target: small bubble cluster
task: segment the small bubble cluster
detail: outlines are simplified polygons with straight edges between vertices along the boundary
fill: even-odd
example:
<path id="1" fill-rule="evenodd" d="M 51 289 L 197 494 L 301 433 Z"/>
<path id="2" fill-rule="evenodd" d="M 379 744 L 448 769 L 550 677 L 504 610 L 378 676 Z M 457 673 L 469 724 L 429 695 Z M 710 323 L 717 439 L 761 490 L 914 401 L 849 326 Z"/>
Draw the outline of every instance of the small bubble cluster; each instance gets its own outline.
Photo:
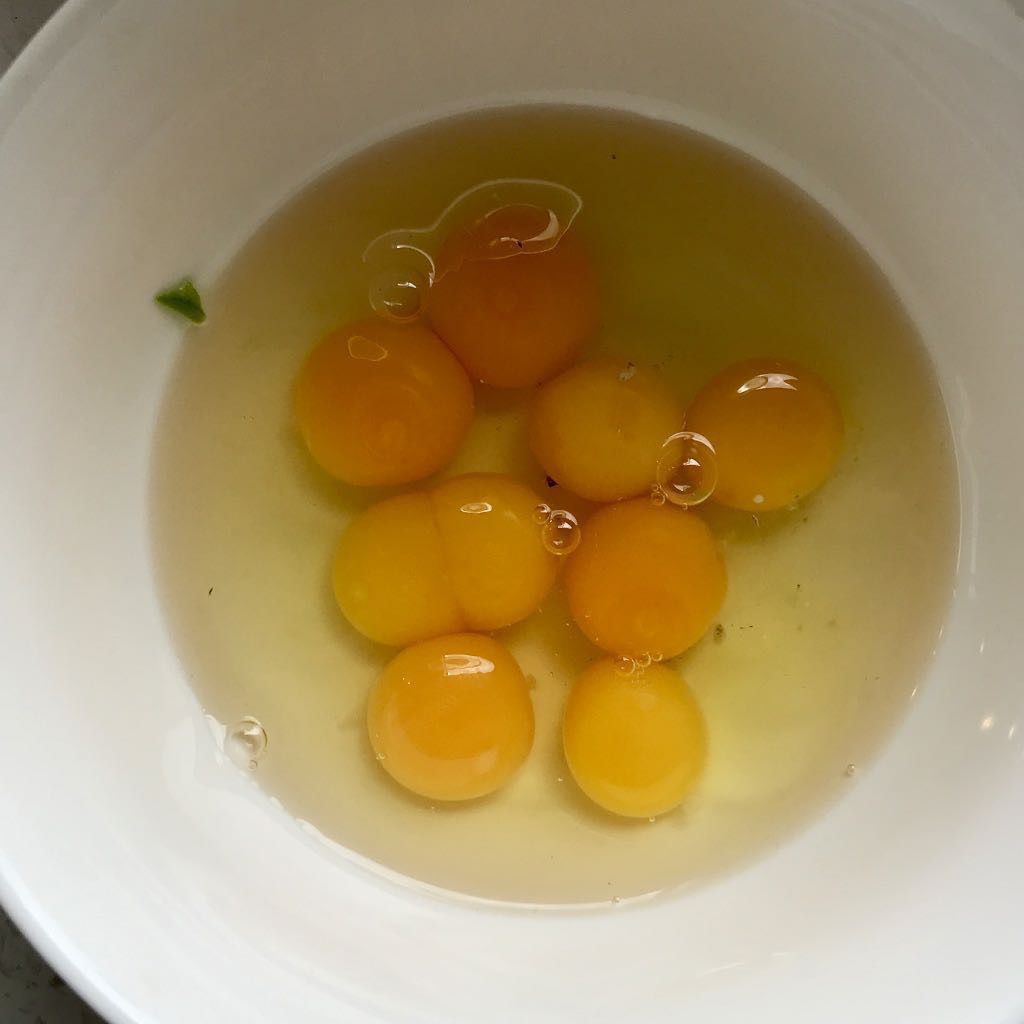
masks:
<path id="1" fill-rule="evenodd" d="M 391 267 L 379 271 L 372 279 L 369 286 L 369 299 L 371 307 L 379 316 L 398 322 L 410 322 L 419 316 L 426 293 L 427 285 L 425 277 L 417 271 L 399 267 Z"/>
<path id="2" fill-rule="evenodd" d="M 652 665 L 659 663 L 664 659 L 660 652 L 652 652 L 643 654 L 635 658 L 628 656 L 620 656 L 614 659 L 615 670 L 621 675 L 632 676 L 641 673 Z"/>
<path id="3" fill-rule="evenodd" d="M 254 718 L 248 716 L 241 719 L 227 730 L 224 741 L 224 752 L 236 766 L 250 771 L 255 770 L 268 745 L 268 736 L 262 724 Z"/>
<path id="4" fill-rule="evenodd" d="M 663 504 L 666 500 L 680 507 L 691 507 L 706 501 L 713 493 L 717 483 L 718 471 L 714 447 L 704 435 L 683 431 L 672 435 L 663 443 L 656 467 L 656 483 L 652 493 L 652 499 L 657 504 Z"/>
<path id="5" fill-rule="evenodd" d="M 539 503 L 533 511 L 533 519 L 541 528 L 541 539 L 544 546 L 550 553 L 561 556 L 571 554 L 578 547 L 581 540 L 581 528 L 575 516 L 569 511 L 553 509 L 545 503 Z"/>

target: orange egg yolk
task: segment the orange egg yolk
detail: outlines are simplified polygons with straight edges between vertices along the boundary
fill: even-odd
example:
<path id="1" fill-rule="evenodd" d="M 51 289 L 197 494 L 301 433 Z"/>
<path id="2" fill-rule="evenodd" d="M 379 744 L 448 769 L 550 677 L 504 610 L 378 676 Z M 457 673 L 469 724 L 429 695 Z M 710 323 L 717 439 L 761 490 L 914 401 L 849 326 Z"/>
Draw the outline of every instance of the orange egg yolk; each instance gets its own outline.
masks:
<path id="1" fill-rule="evenodd" d="M 831 475 L 842 449 L 843 418 L 835 395 L 818 375 L 792 362 L 772 359 L 752 359 L 736 364 L 721 372 L 701 390 L 686 413 L 686 429 L 706 436 L 715 448 L 718 474 L 713 500 L 731 507 L 754 512 L 789 507 L 819 487 Z"/>
<path id="2" fill-rule="evenodd" d="M 573 684 L 563 718 L 563 750 L 572 775 L 584 793 L 598 805 L 619 816 L 646 818 L 662 814 L 678 806 L 698 780 L 706 759 L 706 730 L 699 706 L 683 680 L 672 669 L 658 664 L 624 675 L 612 659 L 605 658 L 589 666 Z"/>
<path id="3" fill-rule="evenodd" d="M 649 498 L 640 498 L 603 507 L 584 523 L 580 545 L 569 560 L 564 579 L 571 612 L 579 628 L 596 646 L 615 654 L 634 658 L 675 656 L 693 645 L 707 630 L 721 606 L 726 590 L 726 575 L 723 561 L 711 532 L 696 513 L 652 504 Z"/>
<path id="4" fill-rule="evenodd" d="M 448 801 L 468 800 L 489 794 L 506 784 L 530 752 L 534 733 L 534 715 L 528 685 L 519 665 L 503 645 L 488 637 L 472 633 L 438 637 L 406 648 L 388 664 L 369 695 L 367 721 L 370 742 L 382 767 L 402 786 L 428 799 Z"/>
<path id="5" fill-rule="evenodd" d="M 294 409 L 298 428 L 313 459 L 332 476 L 348 483 L 365 486 L 395 485 L 422 479 L 442 468 L 456 453 L 472 421 L 474 406 L 472 386 L 464 370 L 433 331 L 421 324 L 398 324 L 370 318 L 334 331 L 311 351 L 299 373 L 294 390 Z"/>
<path id="6" fill-rule="evenodd" d="M 405 494 L 376 503 L 354 519 L 342 537 L 333 564 L 333 588 L 339 608 L 354 627 L 373 641 L 400 646 L 437 635 L 465 630 L 494 630 L 521 620 L 536 610 L 554 583 L 557 559 L 543 545 L 541 529 L 533 518 L 539 499 L 528 487 L 500 474 L 470 474 L 443 481 L 431 492 Z"/>
<path id="7" fill-rule="evenodd" d="M 652 371 L 617 358 L 603 357 L 575 366 L 544 385 L 534 399 L 529 419 L 529 442 L 533 454 L 546 473 L 572 492 L 591 501 L 608 502 L 648 492 L 655 480 L 657 461 L 664 441 L 682 428 L 684 409 Z"/>
<path id="8" fill-rule="evenodd" d="M 454 233 L 442 244 L 437 261 L 437 276 L 427 298 L 427 312 L 433 327 L 475 379 L 499 388 L 518 388 L 539 384 L 569 365 L 598 324 L 597 286 L 587 251 L 572 229 L 561 231 L 549 210 L 531 206 L 510 206 L 499 209 Z"/>

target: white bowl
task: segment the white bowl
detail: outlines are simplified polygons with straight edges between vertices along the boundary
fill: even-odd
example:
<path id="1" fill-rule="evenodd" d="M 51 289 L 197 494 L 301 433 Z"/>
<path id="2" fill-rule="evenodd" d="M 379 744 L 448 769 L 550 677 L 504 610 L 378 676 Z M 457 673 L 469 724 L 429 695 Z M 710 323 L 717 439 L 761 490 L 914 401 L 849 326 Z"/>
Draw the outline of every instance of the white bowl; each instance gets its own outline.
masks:
<path id="1" fill-rule="evenodd" d="M 2 901 L 67 978 L 115 1022 L 550 1022 L 650 1021 L 1006 1024 L 1024 1016 L 1024 773 L 1021 444 L 1024 439 L 1024 24 L 998 0 L 637 0 L 596 4 L 587 0 L 394 0 L 76 0 L 34 43 L 0 86 L 0 430 L 0 549 Z M 221 759 L 175 656 L 155 599 L 147 536 L 148 461 L 155 414 L 179 335 L 149 297 L 179 269 L 208 280 L 277 205 L 328 165 L 397 128 L 470 107 L 542 98 L 607 103 L 682 121 L 733 142 L 789 175 L 839 216 L 885 268 L 921 328 L 942 378 L 958 449 L 964 523 L 956 594 L 942 645 L 908 718 L 865 778 L 809 830 L 748 870 L 701 890 L 623 911 L 554 913 L 477 907 L 400 885 L 317 843 Z"/>

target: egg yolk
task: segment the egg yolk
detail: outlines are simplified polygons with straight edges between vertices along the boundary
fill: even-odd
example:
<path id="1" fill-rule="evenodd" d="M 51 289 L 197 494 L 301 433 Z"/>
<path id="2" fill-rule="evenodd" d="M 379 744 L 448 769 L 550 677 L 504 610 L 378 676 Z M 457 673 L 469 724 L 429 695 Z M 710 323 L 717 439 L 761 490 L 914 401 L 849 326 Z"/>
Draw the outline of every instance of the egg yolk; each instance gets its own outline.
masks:
<path id="1" fill-rule="evenodd" d="M 340 541 L 333 565 L 333 588 L 339 608 L 352 625 L 372 641 L 401 646 L 441 634 L 469 629 L 494 630 L 521 620 L 537 609 L 555 581 L 557 557 L 546 551 L 533 513 L 540 500 L 528 487 L 500 474 L 470 474 L 443 481 L 430 493 L 418 492 L 387 499 L 370 507 L 354 519 Z"/>
<path id="2" fill-rule="evenodd" d="M 445 465 L 457 451 L 472 421 L 474 405 L 472 385 L 461 366 L 435 333 L 421 324 L 400 324 L 369 318 L 333 332 L 311 351 L 297 377 L 294 393 L 295 416 L 301 436 L 314 460 L 333 477 L 360 486 L 395 485 L 425 478 Z"/>
<path id="3" fill-rule="evenodd" d="M 544 385 L 534 399 L 529 419 L 529 441 L 532 452 L 546 474 L 577 495 L 593 501 L 609 502 L 648 492 L 655 480 L 657 463 L 663 442 L 682 428 L 684 409 L 653 372 L 617 358 L 604 357 L 575 366 Z"/>
<path id="4" fill-rule="evenodd" d="M 378 643 L 400 646 L 433 636 L 463 630 L 463 617 L 449 576 L 445 554 L 429 493 L 415 492 L 390 498 L 372 505 L 350 523 L 337 548 L 333 568 L 333 590 L 340 610 L 358 631 Z"/>
<path id="5" fill-rule="evenodd" d="M 543 545 L 541 529 L 533 515 L 541 499 L 529 488 L 504 475 L 481 473 L 455 477 L 438 484 L 431 496 L 450 580 L 467 629 L 494 630 L 521 620 L 535 612 L 555 582 L 557 559 Z"/>
<path id="6" fill-rule="evenodd" d="M 750 512 L 788 507 L 819 487 L 832 472 L 842 448 L 843 418 L 835 395 L 818 375 L 792 362 L 772 359 L 753 359 L 733 365 L 716 376 L 701 390 L 686 413 L 686 429 L 705 435 L 716 449 L 718 477 L 713 499 L 722 504 Z"/>
<path id="7" fill-rule="evenodd" d="M 519 665 L 503 645 L 488 637 L 475 634 L 460 634 L 435 638 L 406 648 L 388 664 L 369 695 L 367 719 L 370 742 L 382 767 L 400 784 L 415 793 L 433 800 L 458 801 L 482 797 L 502 787 L 522 764 L 531 749 L 534 732 L 534 715 L 528 685 Z"/>
<path id="8" fill-rule="evenodd" d="M 621 673 L 613 660 L 605 658 L 589 666 L 575 682 L 569 696 L 563 720 L 563 745 L 566 761 L 577 784 L 590 799 L 613 814 L 629 817 L 653 817 L 675 808 L 694 787 L 706 760 L 706 731 L 700 708 L 684 681 L 670 668 L 656 664 L 627 676 Z"/>
<path id="9" fill-rule="evenodd" d="M 723 561 L 711 532 L 697 514 L 665 505 L 657 506 L 645 497 L 603 507 L 586 521 L 578 550 L 570 557 L 564 578 L 571 614 L 582 632 L 597 646 L 611 653 L 634 658 L 675 656 L 693 645 L 707 630 L 721 606 L 726 590 L 726 575 Z"/>
<path id="10" fill-rule="evenodd" d="M 433 327 L 475 379 L 498 388 L 518 388 L 539 384 L 570 364 L 598 323 L 597 288 L 588 253 L 571 228 L 558 236 L 559 226 L 550 211 L 532 206 L 508 206 L 495 211 L 451 235 L 442 246 L 437 261 L 437 276 L 427 298 L 427 312 Z"/>

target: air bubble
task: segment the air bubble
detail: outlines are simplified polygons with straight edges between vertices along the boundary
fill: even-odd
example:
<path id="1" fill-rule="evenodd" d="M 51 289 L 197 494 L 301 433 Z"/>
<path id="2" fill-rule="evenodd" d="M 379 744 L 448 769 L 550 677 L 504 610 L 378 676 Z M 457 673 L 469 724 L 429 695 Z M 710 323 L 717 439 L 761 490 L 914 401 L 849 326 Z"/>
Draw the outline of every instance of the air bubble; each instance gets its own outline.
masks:
<path id="1" fill-rule="evenodd" d="M 613 905 L 617 905 L 621 903 L 621 897 L 616 896 L 612 897 L 611 902 Z"/>
<path id="2" fill-rule="evenodd" d="M 382 752 L 378 752 L 374 755 L 377 761 L 382 762 L 386 759 L 386 754 Z"/>
<path id="3" fill-rule="evenodd" d="M 845 767 L 844 773 L 847 777 L 851 777 L 855 775 L 857 769 L 855 764 L 851 763 Z"/>
<path id="4" fill-rule="evenodd" d="M 627 676 L 633 675 L 637 669 L 637 663 L 633 658 L 626 656 L 621 656 L 616 658 L 614 663 L 615 669 L 620 675 Z"/>
<path id="5" fill-rule="evenodd" d="M 648 822 L 651 823 L 655 823 L 657 819 L 653 816 L 652 816 L 648 818 Z"/>
<path id="6" fill-rule="evenodd" d="M 560 556 L 570 554 L 578 548 L 581 538 L 581 529 L 575 516 L 570 512 L 563 510 L 556 510 L 551 512 L 546 522 L 542 523 L 541 532 L 542 543 L 550 553 Z"/>
<path id="7" fill-rule="evenodd" d="M 466 242 L 475 242 L 474 259 L 502 258 L 520 253 L 546 252 L 554 248 L 582 209 L 583 201 L 579 195 L 562 185 L 542 180 L 504 178 L 482 183 L 456 197 L 431 225 L 417 228 L 402 228 L 386 232 L 370 242 L 363 254 L 362 260 L 369 268 L 392 268 L 397 263 L 414 265 L 418 269 L 398 271 L 400 277 L 414 274 L 430 287 L 450 268 L 438 264 L 436 257 L 443 256 L 443 242 L 458 230 Z M 532 208 L 536 223 L 530 238 L 509 237 L 502 232 L 487 231 L 487 221 L 508 207 Z M 382 270 L 383 295 L 390 294 L 393 290 L 395 270 Z M 406 290 L 400 287 L 399 311 L 406 309 Z M 426 293 L 425 289 L 418 289 L 417 313 Z M 374 303 L 374 310 L 390 317 L 390 309 L 379 310 Z"/>
<path id="8" fill-rule="evenodd" d="M 637 658 L 635 663 L 638 670 L 643 670 L 649 667 L 652 663 L 653 659 L 652 655 L 646 653 Z"/>
<path id="9" fill-rule="evenodd" d="M 697 433 L 682 431 L 671 436 L 664 442 L 658 459 L 656 473 L 657 487 L 671 503 L 683 507 L 695 506 L 707 500 L 712 494 L 717 483 L 718 471 L 714 447 L 706 437 Z"/>
<path id="10" fill-rule="evenodd" d="M 656 506 L 663 506 L 666 501 L 666 495 L 664 490 L 657 484 L 652 486 L 650 497 L 651 503 Z"/>
<path id="11" fill-rule="evenodd" d="M 539 525 L 545 525 L 550 519 L 552 514 L 552 510 L 550 506 L 544 503 L 539 503 L 534 509 L 532 515 L 533 521 Z"/>
<path id="12" fill-rule="evenodd" d="M 258 720 L 248 716 L 241 719 L 226 731 L 224 742 L 224 752 L 235 766 L 253 771 L 268 745 L 268 737 L 264 728 Z"/>
<path id="13" fill-rule="evenodd" d="M 374 312 L 387 319 L 399 322 L 408 322 L 415 319 L 420 313 L 427 286 L 425 278 L 417 271 L 399 267 L 381 270 L 371 280 L 369 288 L 369 301 Z"/>

